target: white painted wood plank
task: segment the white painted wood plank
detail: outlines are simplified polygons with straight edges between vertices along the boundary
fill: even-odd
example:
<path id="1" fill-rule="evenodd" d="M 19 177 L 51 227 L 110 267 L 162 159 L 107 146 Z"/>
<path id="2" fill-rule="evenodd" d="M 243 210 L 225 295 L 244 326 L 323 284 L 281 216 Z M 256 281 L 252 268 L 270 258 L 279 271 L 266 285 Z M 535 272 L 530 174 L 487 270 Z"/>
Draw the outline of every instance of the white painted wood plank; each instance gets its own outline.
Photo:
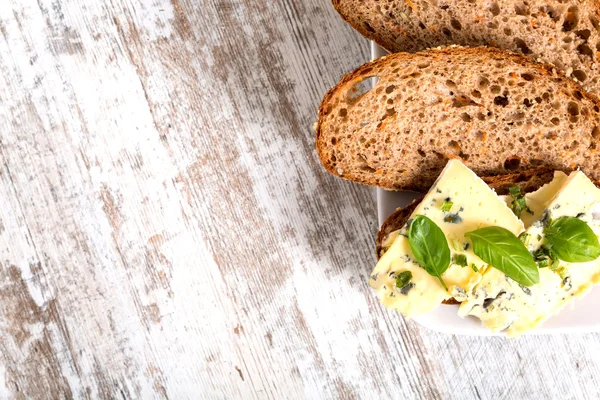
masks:
<path id="1" fill-rule="evenodd" d="M 376 224 L 375 191 L 327 175 L 315 155 L 312 127 L 321 96 L 340 76 L 368 58 L 368 44 L 340 21 L 327 0 L 267 2 L 174 1 L 86 2 L 71 0 L 30 2 L 13 0 L 0 4 L 0 304 L 0 397 L 155 398 L 594 398 L 600 395 L 599 335 L 532 337 L 516 340 L 452 337 L 426 331 L 379 306 L 366 281 L 375 260 L 373 247 Z"/>

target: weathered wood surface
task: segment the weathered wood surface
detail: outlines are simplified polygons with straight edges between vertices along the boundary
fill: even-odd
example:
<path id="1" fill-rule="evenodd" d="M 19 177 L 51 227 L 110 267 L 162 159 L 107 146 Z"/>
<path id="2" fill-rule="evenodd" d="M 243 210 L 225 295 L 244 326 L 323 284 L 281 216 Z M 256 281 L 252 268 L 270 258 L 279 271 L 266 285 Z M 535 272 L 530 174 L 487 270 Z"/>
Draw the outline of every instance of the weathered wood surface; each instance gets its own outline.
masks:
<path id="1" fill-rule="evenodd" d="M 321 96 L 341 75 L 369 58 L 369 45 L 338 18 L 328 0 L 182 1 L 2 0 L 0 7 L 0 398 L 434 398 L 481 399 L 526 398 L 600 398 L 600 334 L 526 337 L 516 340 L 448 336 L 423 329 L 380 307 L 366 281 L 375 260 L 373 246 L 376 223 L 375 191 L 329 176 L 320 166 L 314 150 L 312 126 Z"/>

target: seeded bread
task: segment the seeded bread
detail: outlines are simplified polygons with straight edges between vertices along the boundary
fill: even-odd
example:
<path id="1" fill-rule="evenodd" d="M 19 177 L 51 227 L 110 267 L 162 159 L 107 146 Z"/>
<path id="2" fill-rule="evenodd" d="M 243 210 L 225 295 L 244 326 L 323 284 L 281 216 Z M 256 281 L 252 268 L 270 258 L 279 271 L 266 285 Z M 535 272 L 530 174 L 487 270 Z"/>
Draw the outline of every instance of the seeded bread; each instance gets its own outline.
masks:
<path id="1" fill-rule="evenodd" d="M 599 0 L 539 1 L 499 0 L 495 1 L 469 0 L 442 0 L 435 2 L 423 0 L 333 0 L 333 4 L 342 17 L 362 34 L 392 52 L 404 51 L 413 52 L 433 47 L 455 44 L 469 46 L 486 45 L 519 52 L 555 65 L 569 75 L 579 80 L 589 92 L 597 92 L 600 88 L 600 77 L 598 73 L 598 52 L 600 48 L 600 4 Z"/>
<path id="2" fill-rule="evenodd" d="M 493 176 L 544 166 L 554 170 L 565 170 L 580 167 L 591 179 L 600 179 L 600 158 L 596 151 L 600 134 L 600 102 L 597 97 L 584 91 L 581 86 L 545 64 L 535 62 L 524 56 L 497 49 L 481 47 L 434 49 L 413 54 L 397 53 L 368 63 L 347 75 L 325 95 L 320 107 L 316 131 L 316 148 L 323 165 L 332 174 L 361 183 L 394 190 L 404 189 L 422 191 L 430 187 L 450 158 L 458 158 L 480 176 Z M 376 81 L 371 89 L 370 81 Z"/>

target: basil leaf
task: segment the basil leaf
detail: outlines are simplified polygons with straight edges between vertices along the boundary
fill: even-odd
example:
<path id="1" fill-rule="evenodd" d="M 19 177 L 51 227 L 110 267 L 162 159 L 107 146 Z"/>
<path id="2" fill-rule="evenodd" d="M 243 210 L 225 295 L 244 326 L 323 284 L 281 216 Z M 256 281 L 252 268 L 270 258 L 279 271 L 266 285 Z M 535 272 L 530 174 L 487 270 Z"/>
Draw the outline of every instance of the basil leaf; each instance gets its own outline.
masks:
<path id="1" fill-rule="evenodd" d="M 444 289 L 449 290 L 442 279 L 442 274 L 448 269 L 450 262 L 450 251 L 447 240 L 443 232 L 432 220 L 425 216 L 421 215 L 417 215 L 410 225 L 408 236 L 409 245 L 417 261 L 430 275 L 438 278 Z"/>
<path id="2" fill-rule="evenodd" d="M 530 253 L 520 240 L 511 232 L 506 229 L 495 226 L 490 226 L 466 233 L 465 236 L 470 238 L 473 243 L 473 250 L 475 254 L 488 264 L 501 271 L 521 285 L 530 286 L 539 282 L 539 270 Z"/>
<path id="3" fill-rule="evenodd" d="M 409 284 L 412 279 L 412 275 L 411 271 L 403 271 L 398 274 L 396 278 L 396 284 L 397 288 L 401 289 L 402 288 Z"/>
<path id="4" fill-rule="evenodd" d="M 553 253 L 561 260 L 568 262 L 584 262 L 596 260 L 600 255 L 600 244 L 596 235 L 590 227 L 583 221 L 574 217 L 562 217 L 553 221 L 548 228 L 544 230 L 546 237 L 546 241 L 551 247 Z"/>

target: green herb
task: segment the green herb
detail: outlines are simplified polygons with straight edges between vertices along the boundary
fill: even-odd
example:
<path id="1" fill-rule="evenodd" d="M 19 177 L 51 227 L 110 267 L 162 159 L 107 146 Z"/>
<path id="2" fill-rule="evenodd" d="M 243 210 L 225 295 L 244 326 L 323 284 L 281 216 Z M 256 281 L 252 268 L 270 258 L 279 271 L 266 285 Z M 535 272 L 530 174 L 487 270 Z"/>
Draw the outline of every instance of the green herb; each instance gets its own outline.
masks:
<path id="1" fill-rule="evenodd" d="M 487 263 L 498 269 L 517 282 L 525 286 L 530 286 L 539 282 L 539 272 L 536 264 L 532 256 L 520 240 L 511 232 L 506 229 L 495 226 L 480 229 L 466 233 L 465 236 L 472 240 L 474 253 Z"/>
<path id="2" fill-rule="evenodd" d="M 514 198 L 521 196 L 521 188 L 517 186 L 512 186 L 514 187 L 510 187 L 509 190 L 510 195 Z"/>
<path id="3" fill-rule="evenodd" d="M 441 207 L 441 210 L 445 212 L 449 212 L 451 209 L 453 205 L 453 202 L 449 201 L 444 201 Z"/>
<path id="4" fill-rule="evenodd" d="M 410 271 L 401 271 L 396 277 L 396 287 L 400 289 L 404 287 L 410 283 L 412 279 L 412 272 Z"/>
<path id="5" fill-rule="evenodd" d="M 519 238 L 524 245 L 527 246 L 529 239 L 531 235 L 527 233 L 523 233 L 523 234 L 519 236 Z"/>
<path id="6" fill-rule="evenodd" d="M 464 267 L 468 266 L 467 258 L 466 255 L 462 254 L 454 254 L 453 261 L 453 263 L 462 267 Z"/>
<path id="7" fill-rule="evenodd" d="M 521 190 L 519 186 L 514 186 L 509 189 L 510 194 L 513 198 L 511 205 L 512 210 L 515 215 L 520 218 L 523 211 L 533 214 L 533 211 L 527 206 L 525 196 L 521 194 Z"/>
<path id="8" fill-rule="evenodd" d="M 577 218 L 571 217 L 562 217 L 551 222 L 544 232 L 546 236 L 546 242 L 551 246 L 552 250 L 560 260 L 568 262 L 584 262 L 596 260 L 600 255 L 600 244 L 597 237 L 591 228 L 583 221 Z"/>
<path id="9" fill-rule="evenodd" d="M 453 249 L 456 251 L 458 251 L 462 250 L 462 247 L 460 242 L 456 239 L 452 239 L 451 241 Z"/>
<path id="10" fill-rule="evenodd" d="M 477 267 L 473 262 L 471 265 L 472 270 L 477 273 L 479 271 Z"/>
<path id="11" fill-rule="evenodd" d="M 425 216 L 421 215 L 417 215 L 413 220 L 410 226 L 408 237 L 409 245 L 418 263 L 431 275 L 438 278 L 443 287 L 448 290 L 447 286 L 442 279 L 442 274 L 448 269 L 450 262 L 450 250 L 445 236 L 443 232 L 432 220 Z"/>
<path id="12" fill-rule="evenodd" d="M 552 250 L 552 244 L 545 244 L 533 253 L 533 257 L 539 268 L 544 268 L 549 267 L 552 271 L 556 271 L 559 265 L 560 261 L 557 256 Z"/>

